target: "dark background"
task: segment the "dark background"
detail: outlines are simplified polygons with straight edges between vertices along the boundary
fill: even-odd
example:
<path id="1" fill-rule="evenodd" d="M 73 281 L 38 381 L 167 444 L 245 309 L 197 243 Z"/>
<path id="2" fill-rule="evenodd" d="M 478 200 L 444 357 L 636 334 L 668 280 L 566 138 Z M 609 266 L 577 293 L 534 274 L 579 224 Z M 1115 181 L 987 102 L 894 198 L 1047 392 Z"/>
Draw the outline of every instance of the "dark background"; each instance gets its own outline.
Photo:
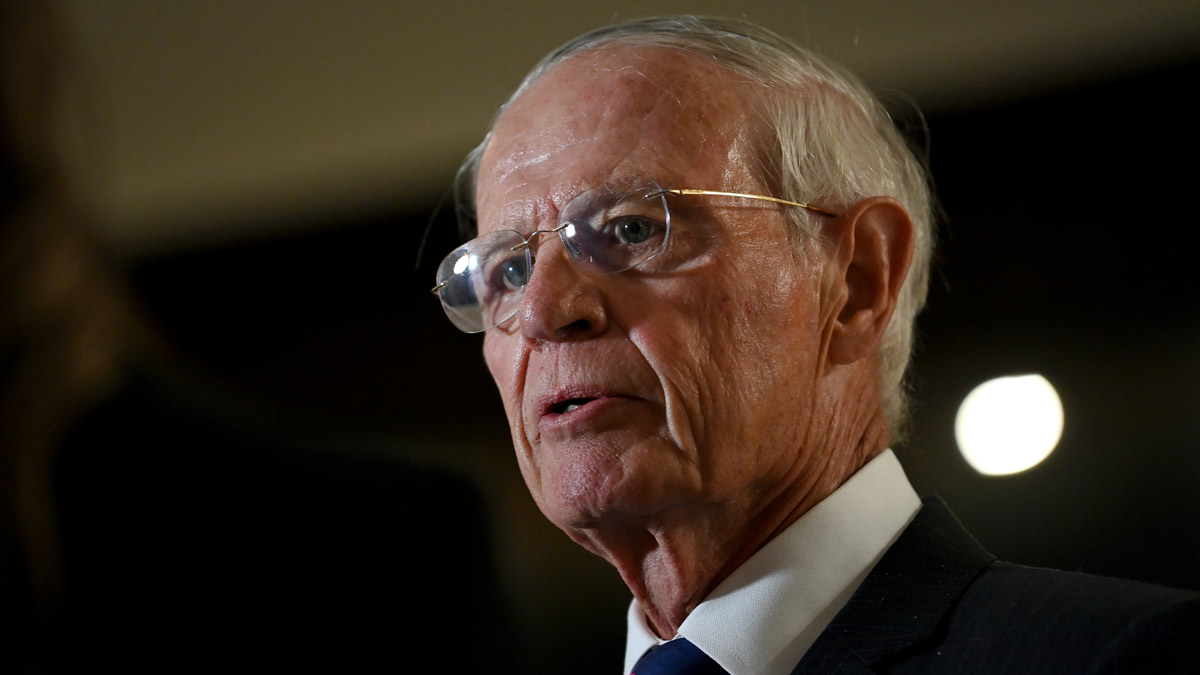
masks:
<path id="1" fill-rule="evenodd" d="M 429 292 L 435 263 L 458 242 L 444 197 L 456 162 L 482 134 L 487 118 L 528 67 L 558 42 L 607 21 L 656 11 L 730 12 L 715 0 L 571 4 L 534 0 L 516 3 L 281 0 L 63 1 L 12 6 L 48 8 L 21 41 L 2 42 L 34 111 L 11 140 L 33 138 L 23 181 L 4 193 L 6 218 L 0 269 L 0 488 L 0 568 L 0 669 L 43 674 L 115 666 L 123 672 L 225 671 L 232 664 L 276 670 L 618 672 L 628 592 L 606 563 L 582 551 L 540 517 L 518 475 L 500 405 L 479 353 L 480 339 L 454 330 Z M 1193 294 L 1196 130 L 1189 92 L 1200 71 L 1200 7 L 1185 0 L 1054 2 L 747 2 L 735 10 L 841 60 L 892 101 L 911 95 L 928 116 L 932 170 L 944 208 L 936 272 L 915 358 L 913 431 L 897 452 L 920 493 L 941 495 L 988 549 L 1009 560 L 1200 589 L 1196 379 L 1200 330 Z M 955 448 L 951 424 L 962 396 L 987 378 L 1030 371 L 1045 374 L 1062 395 L 1067 422 L 1060 447 L 1040 466 L 1015 476 L 988 479 L 970 470 Z M 111 248 L 142 317 L 167 348 L 159 350 L 127 338 L 138 335 L 78 228 L 93 227 Z M 102 367 L 110 356 L 126 376 L 111 390 Z M 428 228 L 428 252 L 419 266 L 416 249 Z"/>
<path id="2" fill-rule="evenodd" d="M 1200 368 L 1200 330 L 1195 301 L 1197 138 L 1187 84 L 1198 81 L 1200 62 L 1189 62 L 1019 97 L 993 105 L 930 114 L 932 168 L 943 209 L 936 273 L 914 364 L 914 432 L 898 452 L 920 494 L 941 494 L 984 545 L 1003 559 L 1200 589 L 1200 505 L 1196 377 Z M 615 574 L 542 522 L 519 483 L 497 395 L 481 361 L 479 337 L 460 334 L 447 322 L 429 291 L 435 263 L 457 242 L 450 211 L 431 200 L 425 206 L 330 222 L 303 234 L 132 260 L 129 268 L 145 308 L 186 358 L 209 376 L 327 432 L 367 461 L 408 461 L 455 471 L 483 494 L 487 538 L 521 650 L 537 649 L 528 669 L 550 672 L 584 641 L 599 673 L 619 669 L 626 593 Z M 1040 467 L 1016 476 L 993 478 L 976 475 L 956 452 L 952 428 L 957 404 L 975 385 L 996 375 L 1041 372 L 1059 389 L 1067 420 L 1061 445 Z M 429 252 L 416 268 L 416 250 L 422 231 L 432 221 Z M 434 498 L 421 518 L 455 511 Z M 380 538 L 396 535 L 381 523 Z"/>

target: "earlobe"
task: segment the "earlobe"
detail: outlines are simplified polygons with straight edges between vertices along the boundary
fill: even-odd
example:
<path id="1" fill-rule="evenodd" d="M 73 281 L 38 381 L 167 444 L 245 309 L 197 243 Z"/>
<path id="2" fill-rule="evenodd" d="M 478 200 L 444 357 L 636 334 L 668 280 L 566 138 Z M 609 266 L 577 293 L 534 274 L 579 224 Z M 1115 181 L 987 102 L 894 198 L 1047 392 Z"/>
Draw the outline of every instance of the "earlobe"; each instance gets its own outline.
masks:
<path id="1" fill-rule="evenodd" d="M 831 263 L 835 264 L 835 286 L 840 292 L 841 306 L 836 309 L 830 337 L 828 355 L 832 364 L 848 364 L 867 357 L 876 351 L 885 329 L 890 321 L 911 262 L 914 244 L 914 226 L 906 209 L 892 197 L 872 197 L 857 202 L 838 217 L 832 225 L 834 254 Z"/>

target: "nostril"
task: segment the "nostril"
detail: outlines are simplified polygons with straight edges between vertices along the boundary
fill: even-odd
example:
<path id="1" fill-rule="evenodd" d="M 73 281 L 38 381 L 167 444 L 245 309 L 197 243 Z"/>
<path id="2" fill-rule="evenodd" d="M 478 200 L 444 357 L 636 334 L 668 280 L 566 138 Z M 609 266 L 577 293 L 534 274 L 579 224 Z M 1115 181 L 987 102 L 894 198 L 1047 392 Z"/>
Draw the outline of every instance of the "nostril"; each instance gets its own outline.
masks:
<path id="1" fill-rule="evenodd" d="M 591 332 L 592 324 L 588 319 L 577 319 L 569 324 L 558 329 L 559 334 L 565 336 L 575 334 Z"/>

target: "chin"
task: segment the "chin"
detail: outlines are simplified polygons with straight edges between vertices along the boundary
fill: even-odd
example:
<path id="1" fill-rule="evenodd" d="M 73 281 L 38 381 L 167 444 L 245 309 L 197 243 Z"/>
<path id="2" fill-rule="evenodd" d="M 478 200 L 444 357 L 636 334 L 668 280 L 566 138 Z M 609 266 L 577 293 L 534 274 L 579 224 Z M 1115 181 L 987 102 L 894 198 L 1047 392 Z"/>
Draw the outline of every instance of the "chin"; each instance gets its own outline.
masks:
<path id="1" fill-rule="evenodd" d="M 559 461 L 551 473 L 541 475 L 539 506 L 550 522 L 567 531 L 592 529 L 606 524 L 617 525 L 630 520 L 641 520 L 680 502 L 681 485 L 671 479 L 671 462 L 658 458 L 657 463 L 631 461 L 631 457 L 609 452 L 574 452 L 565 462 Z"/>

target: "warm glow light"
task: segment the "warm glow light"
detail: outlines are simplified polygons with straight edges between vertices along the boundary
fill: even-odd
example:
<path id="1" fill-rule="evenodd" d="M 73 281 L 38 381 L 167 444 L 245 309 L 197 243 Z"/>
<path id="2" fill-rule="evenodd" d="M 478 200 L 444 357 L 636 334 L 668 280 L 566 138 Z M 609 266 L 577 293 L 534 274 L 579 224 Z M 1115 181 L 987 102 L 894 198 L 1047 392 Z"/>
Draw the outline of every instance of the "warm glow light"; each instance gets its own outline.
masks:
<path id="1" fill-rule="evenodd" d="M 964 399 L 958 411 L 955 424 L 955 434 L 960 451 L 974 469 L 985 475 L 1006 475 L 1026 470 L 1038 464 L 1053 451 L 1061 437 L 1064 421 L 1062 403 L 1053 386 L 1041 375 L 1034 374 L 993 379 L 978 386 Z"/>

